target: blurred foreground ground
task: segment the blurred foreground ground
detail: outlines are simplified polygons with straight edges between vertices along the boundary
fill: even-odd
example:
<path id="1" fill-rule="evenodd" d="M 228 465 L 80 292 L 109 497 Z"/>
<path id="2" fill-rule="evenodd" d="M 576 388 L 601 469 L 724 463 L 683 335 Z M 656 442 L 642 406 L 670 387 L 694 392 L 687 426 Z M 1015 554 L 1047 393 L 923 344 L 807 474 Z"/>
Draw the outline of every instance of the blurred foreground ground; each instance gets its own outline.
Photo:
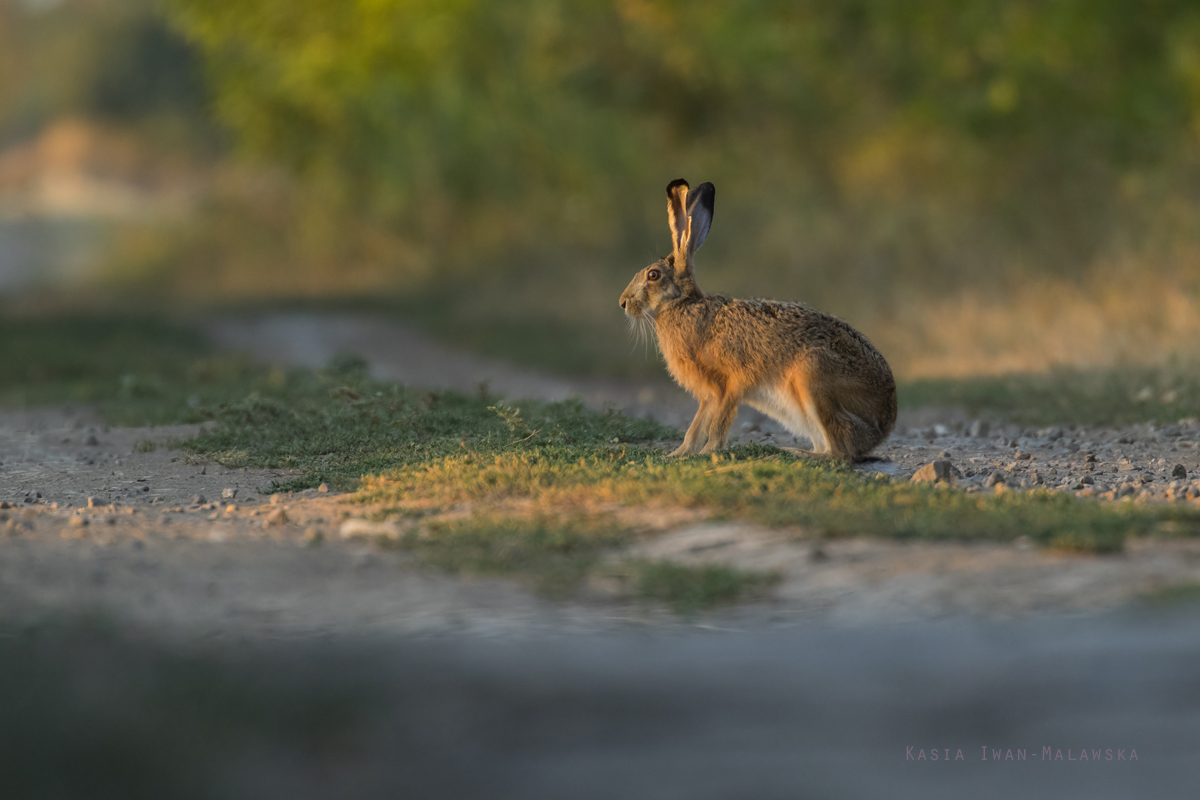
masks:
<path id="1" fill-rule="evenodd" d="M 382 640 L 342 635 L 289 641 L 257 637 L 178 644 L 178 632 L 62 626 L 10 629 L 0 643 L 0 690 L 7 710 L 0 728 L 6 784 L 16 797 L 320 798 L 324 797 L 667 798 L 1070 798 L 1185 797 L 1200 776 L 1195 751 L 1198 711 L 1193 677 L 1199 631 L 1193 618 L 1130 616 L 999 625 L 959 621 L 848 630 L 804 625 L 766 630 L 627 631 L 600 635 L 442 636 Z"/>

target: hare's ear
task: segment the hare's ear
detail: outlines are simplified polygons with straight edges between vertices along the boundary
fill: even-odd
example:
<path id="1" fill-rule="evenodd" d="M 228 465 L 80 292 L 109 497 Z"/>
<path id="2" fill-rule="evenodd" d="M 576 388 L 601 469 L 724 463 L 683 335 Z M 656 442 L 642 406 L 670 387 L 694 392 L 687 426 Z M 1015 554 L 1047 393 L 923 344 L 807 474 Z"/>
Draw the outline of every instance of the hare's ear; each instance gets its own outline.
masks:
<path id="1" fill-rule="evenodd" d="M 689 223 L 690 219 L 687 212 L 689 187 L 685 179 L 676 179 L 667 186 L 669 224 L 671 229 L 673 249 L 678 263 L 686 255 L 689 236 Z"/>
<path id="2" fill-rule="evenodd" d="M 689 234 L 686 251 L 689 258 L 702 246 L 708 234 L 711 224 L 714 211 L 715 193 L 715 186 L 710 182 L 705 182 L 689 193 L 688 211 L 689 223 Z"/>

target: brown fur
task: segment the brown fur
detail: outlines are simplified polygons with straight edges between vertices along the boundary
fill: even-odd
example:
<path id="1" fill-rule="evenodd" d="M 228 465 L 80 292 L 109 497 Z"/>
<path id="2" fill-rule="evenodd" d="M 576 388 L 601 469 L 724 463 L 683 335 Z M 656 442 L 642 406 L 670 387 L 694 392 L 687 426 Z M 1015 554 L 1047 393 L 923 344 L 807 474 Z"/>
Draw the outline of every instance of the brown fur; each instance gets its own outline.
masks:
<path id="1" fill-rule="evenodd" d="M 762 300 L 740 300 L 701 292 L 693 277 L 693 256 L 707 231 L 707 221 L 700 227 L 698 242 L 689 241 L 696 226 L 678 212 L 682 198 L 686 207 L 687 185 L 677 180 L 668 190 L 675 253 L 639 271 L 621 296 L 621 306 L 631 318 L 653 319 L 660 347 L 672 377 L 698 400 L 699 408 L 675 456 L 723 448 L 740 403 L 746 402 L 776 419 L 795 433 L 813 438 L 815 450 L 849 461 L 861 459 L 888 436 L 896 420 L 897 408 L 895 381 L 886 360 L 861 333 L 837 318 L 801 304 Z"/>

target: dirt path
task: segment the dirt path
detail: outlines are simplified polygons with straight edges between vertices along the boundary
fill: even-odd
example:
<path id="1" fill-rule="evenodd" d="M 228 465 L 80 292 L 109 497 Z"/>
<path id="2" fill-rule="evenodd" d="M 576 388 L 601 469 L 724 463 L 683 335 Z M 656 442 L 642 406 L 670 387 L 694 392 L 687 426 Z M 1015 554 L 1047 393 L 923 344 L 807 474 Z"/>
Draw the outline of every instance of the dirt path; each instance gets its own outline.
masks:
<path id="1" fill-rule="evenodd" d="M 257 492 L 287 472 L 223 469 L 161 446 L 193 428 L 106 429 L 84 412 L 47 410 L 0 414 L 0 502 L 0 606 L 11 618 L 86 611 L 106 613 L 150 627 L 203 638 L 256 632 L 273 636 L 304 636 L 332 632 L 447 632 L 584 631 L 687 625 L 664 611 L 637 605 L 612 586 L 596 585 L 574 603 L 546 602 L 512 581 L 453 579 L 421 569 L 407 557 L 343 535 L 345 521 L 369 510 L 316 490 L 268 499 Z M 672 531 L 635 548 L 631 555 L 780 571 L 785 579 L 768 602 L 708 615 L 705 624 L 749 628 L 815 619 L 851 624 L 934 619 L 961 613 L 1009 618 L 1030 612 L 1076 612 L 1111 608 L 1165 587 L 1200 583 L 1200 542 L 1140 542 L 1118 557 L 1065 557 L 1010 545 L 908 544 L 868 539 L 814 545 L 787 540 L 789 533 L 695 519 L 662 524 Z M 1192 475 L 1199 468 L 1196 427 L 1030 431 L 1008 428 L 971 438 L 962 412 L 934 409 L 904 419 L 908 431 L 888 442 L 882 461 L 863 468 L 890 472 L 900 479 L 939 454 L 954 461 L 970 491 L 995 491 L 983 479 L 998 471 L 1014 491 L 1038 472 L 1045 483 L 1076 492 L 1139 482 L 1138 492 L 1170 492 L 1170 469 L 1178 462 Z M 513 397 L 561 398 L 578 394 L 592 405 L 610 404 L 677 425 L 689 419 L 693 406 L 680 393 L 657 386 L 571 382 L 456 353 L 385 321 L 296 315 L 216 324 L 217 341 L 277 363 L 319 365 L 341 350 L 369 357 L 376 375 L 418 385 L 469 389 L 482 377 Z M 788 445 L 800 444 L 754 413 L 743 416 L 739 437 Z"/>

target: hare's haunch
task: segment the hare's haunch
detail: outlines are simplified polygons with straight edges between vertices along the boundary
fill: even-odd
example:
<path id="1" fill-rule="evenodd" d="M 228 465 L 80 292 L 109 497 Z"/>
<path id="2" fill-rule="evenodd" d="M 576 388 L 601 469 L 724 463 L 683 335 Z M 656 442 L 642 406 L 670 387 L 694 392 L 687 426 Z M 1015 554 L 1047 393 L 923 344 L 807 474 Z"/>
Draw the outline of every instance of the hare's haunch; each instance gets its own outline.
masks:
<path id="1" fill-rule="evenodd" d="M 715 188 L 707 182 L 690 191 L 687 182 L 680 178 L 667 187 L 673 254 L 638 271 L 621 296 L 619 303 L 629 317 L 652 321 L 671 376 L 697 399 L 700 407 L 675 455 L 711 452 L 724 447 L 739 405 L 742 401 L 777 420 L 794 434 L 812 439 L 814 451 L 849 461 L 859 460 L 884 440 L 893 428 L 897 412 L 896 388 L 889 364 L 864 336 L 845 322 L 802 304 L 764 300 L 742 300 L 701 293 L 694 279 L 694 256 L 708 234 L 713 215 Z"/>

